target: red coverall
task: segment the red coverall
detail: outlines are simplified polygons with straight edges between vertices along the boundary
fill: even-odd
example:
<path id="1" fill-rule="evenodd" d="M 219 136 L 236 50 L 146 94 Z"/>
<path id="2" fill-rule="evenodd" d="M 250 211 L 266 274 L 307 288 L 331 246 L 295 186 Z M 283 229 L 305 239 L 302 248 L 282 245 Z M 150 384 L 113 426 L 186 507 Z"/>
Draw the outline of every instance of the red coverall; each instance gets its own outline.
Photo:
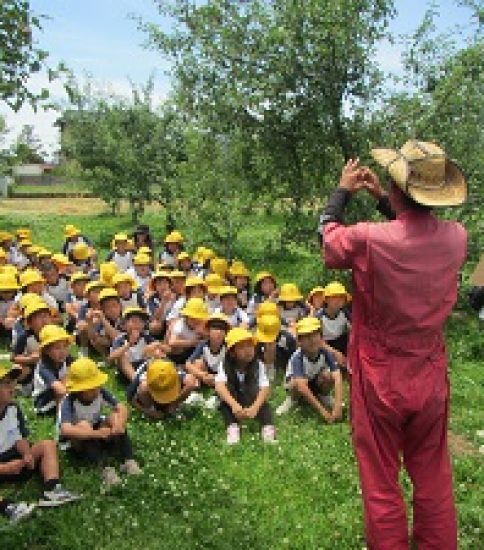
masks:
<path id="1" fill-rule="evenodd" d="M 402 459 L 413 484 L 413 539 L 420 549 L 450 550 L 457 548 L 457 527 L 452 485 L 452 476 L 447 444 L 448 398 L 447 360 L 443 332 L 443 326 L 457 299 L 458 272 L 465 259 L 467 240 L 466 231 L 459 223 L 439 221 L 431 213 L 406 210 L 393 221 L 378 223 L 360 223 L 349 227 L 332 221 L 324 227 L 324 252 L 326 265 L 331 268 L 352 269 L 354 295 L 349 355 L 349 363 L 353 371 L 351 391 L 353 442 L 358 463 L 364 504 L 366 537 L 370 549 L 392 550 L 409 549 L 409 539 L 405 507 L 398 478 Z"/>

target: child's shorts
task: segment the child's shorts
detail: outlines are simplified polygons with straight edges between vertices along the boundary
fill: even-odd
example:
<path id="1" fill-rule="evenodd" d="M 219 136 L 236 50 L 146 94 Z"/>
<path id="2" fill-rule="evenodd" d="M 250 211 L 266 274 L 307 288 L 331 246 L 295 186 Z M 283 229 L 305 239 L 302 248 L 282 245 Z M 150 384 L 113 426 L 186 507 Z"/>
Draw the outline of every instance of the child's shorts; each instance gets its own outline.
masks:
<path id="1" fill-rule="evenodd" d="M 29 480 L 36 472 L 38 465 L 33 469 L 25 467 L 17 474 L 6 474 L 4 475 L 0 474 L 0 483 L 12 483 L 23 482 Z M 0 463 L 6 463 L 18 459 L 22 459 L 22 456 L 15 447 L 14 447 L 3 453 L 0 456 Z"/>

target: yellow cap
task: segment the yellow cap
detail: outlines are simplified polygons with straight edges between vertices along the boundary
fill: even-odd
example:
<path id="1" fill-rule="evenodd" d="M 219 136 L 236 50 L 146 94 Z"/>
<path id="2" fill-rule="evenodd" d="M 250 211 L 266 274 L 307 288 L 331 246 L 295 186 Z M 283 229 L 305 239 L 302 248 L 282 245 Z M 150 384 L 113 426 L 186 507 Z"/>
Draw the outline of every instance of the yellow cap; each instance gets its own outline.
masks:
<path id="1" fill-rule="evenodd" d="M 149 256 L 152 254 L 152 251 L 150 247 L 146 246 L 142 246 L 138 249 L 137 253 L 140 254 L 145 254 Z"/>
<path id="2" fill-rule="evenodd" d="M 148 255 L 139 253 L 134 257 L 133 261 L 133 265 L 150 265 L 151 263 L 151 257 Z"/>
<path id="3" fill-rule="evenodd" d="M 84 292 L 85 296 L 87 296 L 90 291 L 95 290 L 102 290 L 105 286 L 101 281 L 95 280 L 97 281 L 90 281 L 86 286 Z"/>
<path id="4" fill-rule="evenodd" d="M 26 239 L 31 238 L 31 234 L 32 234 L 31 230 L 28 228 L 18 228 L 15 232 L 16 236 L 20 239 Z"/>
<path id="5" fill-rule="evenodd" d="M 237 288 L 232 286 L 223 286 L 219 289 L 218 293 L 220 297 L 232 295 L 230 296 L 237 296 L 238 292 Z"/>
<path id="6" fill-rule="evenodd" d="M 0 231 L 0 242 L 3 242 L 13 240 L 13 236 L 10 232 L 4 231 Z"/>
<path id="7" fill-rule="evenodd" d="M 250 274 L 247 268 L 243 262 L 239 261 L 233 261 L 231 266 L 229 270 L 229 274 L 233 277 L 248 277 L 251 275 Z"/>
<path id="8" fill-rule="evenodd" d="M 80 230 L 75 227 L 74 225 L 69 224 L 64 227 L 64 234 L 66 238 L 72 238 L 72 237 L 80 235 Z"/>
<path id="9" fill-rule="evenodd" d="M 19 278 L 20 280 L 20 287 L 24 288 L 32 284 L 39 283 L 45 283 L 45 280 L 40 273 L 40 272 L 34 269 L 28 269 L 21 273 Z"/>
<path id="10" fill-rule="evenodd" d="M 127 234 L 125 233 L 116 233 L 113 239 L 114 243 L 119 242 L 126 241 L 126 243 L 129 239 Z"/>
<path id="11" fill-rule="evenodd" d="M 108 381 L 108 375 L 100 370 L 97 365 L 93 360 L 86 357 L 81 357 L 72 363 L 68 371 L 66 379 L 66 387 L 69 392 L 79 392 L 94 389 L 102 386 Z"/>
<path id="12" fill-rule="evenodd" d="M 15 364 L 2 360 L 0 363 L 0 383 L 4 381 L 5 378 L 9 377 L 9 380 L 14 380 L 18 378 L 22 373 L 22 368 Z"/>
<path id="13" fill-rule="evenodd" d="M 117 273 L 112 279 L 112 285 L 115 287 L 120 284 L 123 283 L 129 283 L 131 286 L 132 290 L 136 290 L 137 286 L 136 282 L 129 274 L 125 273 Z"/>
<path id="14" fill-rule="evenodd" d="M 31 245 L 27 250 L 29 255 L 37 255 L 38 253 L 38 252 L 43 248 L 37 245 Z"/>
<path id="15" fill-rule="evenodd" d="M 340 296 L 345 297 L 347 301 L 351 301 L 351 294 L 349 294 L 343 284 L 335 281 L 328 284 L 324 289 L 325 298 L 329 297 Z"/>
<path id="16" fill-rule="evenodd" d="M 66 266 L 71 264 L 72 263 L 66 255 L 58 253 L 59 254 L 53 254 L 51 258 L 51 259 L 56 265 L 61 266 Z"/>
<path id="17" fill-rule="evenodd" d="M 201 286 L 206 287 L 206 283 L 202 278 L 198 277 L 189 277 L 186 279 L 185 286 L 188 288 L 192 288 L 197 286 Z"/>
<path id="18" fill-rule="evenodd" d="M 321 323 L 319 319 L 314 317 L 305 317 L 297 322 L 296 327 L 296 332 L 298 336 L 303 335 L 309 334 L 321 331 Z"/>
<path id="19" fill-rule="evenodd" d="M 281 326 L 281 322 L 279 316 L 275 315 L 263 315 L 257 319 L 257 323 L 256 338 L 258 342 L 265 343 L 271 343 L 275 342 L 280 332 Z"/>
<path id="20" fill-rule="evenodd" d="M 218 312 L 220 313 L 215 313 L 211 314 L 207 322 L 208 328 L 212 324 L 219 323 L 217 324 L 223 323 L 226 327 L 226 331 L 230 330 L 231 326 L 230 322 L 228 317 L 222 313 Z"/>
<path id="21" fill-rule="evenodd" d="M 119 296 L 116 290 L 112 288 L 104 288 L 100 291 L 99 296 L 99 301 L 100 303 L 105 300 L 112 298 L 118 299 L 119 301 Z"/>
<path id="22" fill-rule="evenodd" d="M 265 300 L 267 301 L 260 303 L 256 310 L 256 317 L 258 318 L 264 315 L 271 315 L 280 316 L 279 308 L 276 303 L 269 300 Z"/>
<path id="23" fill-rule="evenodd" d="M 134 316 L 138 316 L 143 317 L 145 320 L 149 317 L 147 312 L 139 307 L 133 306 L 135 307 L 129 307 L 124 310 L 123 315 L 122 314 L 123 319 L 127 319 L 130 317 Z"/>
<path id="24" fill-rule="evenodd" d="M 45 303 L 43 299 L 38 294 L 32 293 L 25 293 L 20 296 L 19 301 L 19 306 L 22 312 L 32 303 L 37 302 Z"/>
<path id="25" fill-rule="evenodd" d="M 176 231 L 173 231 L 167 235 L 166 236 L 164 240 L 165 244 L 175 243 L 180 244 L 184 242 L 184 240 L 183 236 L 179 231 L 175 230 Z"/>
<path id="26" fill-rule="evenodd" d="M 274 282 L 276 281 L 275 277 L 270 272 L 264 271 L 257 273 L 257 274 L 255 278 L 255 283 L 257 284 L 261 282 L 263 280 L 267 278 L 271 278 Z"/>
<path id="27" fill-rule="evenodd" d="M 180 262 L 184 260 L 191 260 L 191 259 L 188 253 L 184 251 L 181 252 L 176 256 L 177 262 Z"/>
<path id="28" fill-rule="evenodd" d="M 112 286 L 114 277 L 118 272 L 118 267 L 114 262 L 110 261 L 111 262 L 105 262 L 101 263 L 99 267 L 100 277 L 100 281 L 106 286 Z"/>
<path id="29" fill-rule="evenodd" d="M 74 337 L 69 334 L 64 328 L 57 325 L 49 324 L 42 328 L 39 335 L 40 341 L 39 347 L 42 349 L 47 346 L 56 342 L 63 341 L 67 342 L 68 344 L 72 344 L 74 341 Z"/>
<path id="30" fill-rule="evenodd" d="M 14 265 L 9 264 L 5 264 L 5 265 L 0 266 L 0 273 L 5 274 L 7 274 L 17 279 L 18 275 L 18 268 Z"/>
<path id="31" fill-rule="evenodd" d="M 234 346 L 242 342 L 250 340 L 255 346 L 256 342 L 254 335 L 248 330 L 240 327 L 236 327 L 231 329 L 227 334 L 225 338 L 226 345 L 228 350 L 229 350 Z"/>
<path id="32" fill-rule="evenodd" d="M 26 239 L 21 239 L 20 244 L 21 247 L 29 247 L 33 244 L 30 238 L 24 238 Z"/>
<path id="33" fill-rule="evenodd" d="M 76 272 L 71 275 L 70 280 L 71 284 L 80 281 L 89 281 L 90 279 L 88 275 L 82 272 Z"/>
<path id="34" fill-rule="evenodd" d="M 34 301 L 28 304 L 25 308 L 24 313 L 24 318 L 28 320 L 31 316 L 40 311 L 50 311 L 50 309 L 48 305 L 42 300 L 38 300 L 40 301 Z"/>
<path id="35" fill-rule="evenodd" d="M 209 273 L 205 278 L 205 283 L 210 294 L 219 294 L 220 288 L 224 286 L 225 282 L 222 277 L 218 274 L 214 273 Z"/>
<path id="36" fill-rule="evenodd" d="M 224 258 L 217 257 L 210 260 L 210 267 L 211 271 L 218 274 L 223 278 L 226 274 L 228 270 L 228 263 L 226 259 Z"/>
<path id="37" fill-rule="evenodd" d="M 298 287 L 293 283 L 286 283 L 281 286 L 278 298 L 279 302 L 297 302 L 303 300 L 303 297 Z"/>
<path id="38" fill-rule="evenodd" d="M 184 307 L 181 311 L 181 314 L 189 318 L 201 320 L 205 321 L 208 320 L 209 314 L 208 309 L 203 299 L 199 298 L 192 298 L 187 301 Z"/>
<path id="39" fill-rule="evenodd" d="M 74 246 L 72 250 L 72 255 L 75 260 L 82 261 L 88 260 L 90 256 L 90 252 L 89 247 L 86 243 L 82 242 L 77 242 Z"/>
<path id="40" fill-rule="evenodd" d="M 16 277 L 14 275 L 7 273 L 0 273 L 0 291 L 6 292 L 11 291 L 15 291 L 19 289 L 19 285 L 18 285 Z"/>
<path id="41" fill-rule="evenodd" d="M 146 381 L 149 393 L 155 401 L 161 404 L 171 403 L 177 399 L 181 391 L 181 386 L 178 374 L 174 365 L 170 361 L 164 360 L 155 360 L 147 367 Z"/>
<path id="42" fill-rule="evenodd" d="M 178 270 L 172 270 L 174 271 L 169 271 L 169 273 L 170 279 L 179 278 L 186 278 L 186 274 L 182 271 Z"/>
<path id="43" fill-rule="evenodd" d="M 309 293 L 307 299 L 309 301 L 311 301 L 312 297 L 316 294 L 323 294 L 323 298 L 324 297 L 325 289 L 324 287 L 314 287 Z"/>

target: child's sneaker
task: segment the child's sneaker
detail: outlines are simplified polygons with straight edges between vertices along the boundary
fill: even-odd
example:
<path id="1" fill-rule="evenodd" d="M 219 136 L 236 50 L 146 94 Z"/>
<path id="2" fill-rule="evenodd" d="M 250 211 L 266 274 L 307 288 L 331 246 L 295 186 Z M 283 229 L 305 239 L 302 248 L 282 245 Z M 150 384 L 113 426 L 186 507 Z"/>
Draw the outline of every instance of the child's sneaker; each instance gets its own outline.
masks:
<path id="1" fill-rule="evenodd" d="M 105 467 L 103 470 L 102 475 L 103 481 L 105 485 L 107 488 L 115 486 L 120 484 L 121 480 L 116 471 L 114 467 Z"/>
<path id="2" fill-rule="evenodd" d="M 230 445 L 234 445 L 239 443 L 240 441 L 240 428 L 238 424 L 234 423 L 228 426 L 227 431 L 227 444 Z"/>
<path id="3" fill-rule="evenodd" d="M 37 505 L 23 502 L 9 504 L 6 508 L 5 513 L 11 522 L 14 523 L 30 516 L 36 507 Z"/>
<path id="4" fill-rule="evenodd" d="M 261 432 L 262 440 L 266 443 L 276 443 L 276 433 L 275 426 L 271 425 L 267 425 L 262 428 Z"/>
<path id="5" fill-rule="evenodd" d="M 205 408 L 208 409 L 214 410 L 219 406 L 220 402 L 220 401 L 217 395 L 214 395 L 209 398 L 205 400 Z"/>
<path id="6" fill-rule="evenodd" d="M 285 400 L 276 410 L 276 415 L 280 416 L 288 413 L 293 406 L 294 402 L 292 397 L 288 394 Z"/>
<path id="7" fill-rule="evenodd" d="M 127 459 L 120 467 L 120 471 L 127 474 L 128 475 L 139 475 L 143 472 L 142 471 L 135 459 Z"/>
<path id="8" fill-rule="evenodd" d="M 319 396 L 319 399 L 322 404 L 326 409 L 331 410 L 333 409 L 334 405 L 334 400 L 332 396 L 328 394 L 326 395 L 323 394 Z"/>
<path id="9" fill-rule="evenodd" d="M 41 507 L 54 507 L 62 505 L 71 502 L 79 500 L 82 497 L 73 493 L 63 488 L 59 482 L 51 491 L 45 490 L 43 493 L 43 499 L 40 500 L 38 504 Z"/>
<path id="10" fill-rule="evenodd" d="M 184 404 L 190 406 L 202 406 L 205 402 L 203 395 L 198 392 L 193 392 L 185 399 Z"/>

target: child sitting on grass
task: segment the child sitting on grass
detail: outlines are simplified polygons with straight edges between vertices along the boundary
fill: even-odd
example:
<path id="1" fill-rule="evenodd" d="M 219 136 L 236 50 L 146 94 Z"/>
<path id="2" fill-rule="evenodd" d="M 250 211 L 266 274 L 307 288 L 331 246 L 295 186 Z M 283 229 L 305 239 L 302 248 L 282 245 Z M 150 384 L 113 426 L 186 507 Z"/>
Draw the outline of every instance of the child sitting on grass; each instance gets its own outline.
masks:
<path id="1" fill-rule="evenodd" d="M 58 425 L 61 440 L 68 443 L 71 452 L 80 459 L 95 464 L 103 464 L 111 462 L 113 458 L 121 460 L 122 464 L 120 470 L 129 475 L 136 475 L 141 473 L 139 466 L 133 457 L 132 445 L 126 429 L 128 415 L 127 408 L 118 401 L 104 386 L 108 379 L 108 375 L 100 371 L 95 362 L 88 358 L 79 358 L 71 364 L 66 380 L 66 385 L 68 393 L 61 403 L 59 411 Z M 118 485 L 121 481 L 114 466 L 103 466 L 103 480 L 107 486 Z"/>
<path id="2" fill-rule="evenodd" d="M 72 275 L 70 279 L 70 290 L 67 296 L 65 304 L 65 309 L 67 316 L 66 330 L 72 334 L 75 330 L 78 319 L 79 312 L 81 307 L 84 302 L 85 288 L 89 281 L 88 275 L 80 272 L 77 272 Z"/>
<path id="3" fill-rule="evenodd" d="M 127 389 L 126 393 L 128 401 L 132 406 L 141 411 L 144 415 L 153 420 L 158 420 L 176 412 L 177 408 L 181 405 L 198 385 L 196 378 L 190 374 L 186 374 L 183 369 L 176 367 L 171 361 L 160 359 L 152 362 L 143 364 L 138 370 L 133 380 Z"/>
<path id="4" fill-rule="evenodd" d="M 321 335 L 321 325 L 319 319 L 308 317 L 299 321 L 296 326 L 299 349 L 293 354 L 289 362 L 286 374 L 286 387 L 290 392 L 283 404 L 278 407 L 276 414 L 280 415 L 288 412 L 293 404 L 293 397 L 302 399 L 308 403 L 329 423 L 340 420 L 342 416 L 342 378 L 340 370 L 332 354 L 325 349 L 325 345 Z M 334 387 L 335 399 L 329 394 Z"/>
<path id="5" fill-rule="evenodd" d="M 16 316 L 10 313 L 11 309 L 14 304 L 15 296 L 19 288 L 17 281 L 15 276 L 7 273 L 0 273 L 0 337 L 3 337 L 10 341 L 12 334 L 12 328 L 15 322 Z"/>
<path id="6" fill-rule="evenodd" d="M 264 364 L 256 358 L 255 340 L 251 332 L 242 328 L 233 328 L 228 333 L 225 339 L 227 350 L 225 360 L 219 365 L 219 369 L 215 379 L 215 388 L 221 400 L 220 410 L 227 428 L 227 441 L 229 445 L 237 444 L 240 440 L 240 423 L 255 418 L 259 421 L 262 427 L 262 441 L 271 443 L 275 441 L 275 428 L 273 424 L 271 408 L 267 402 L 270 392 L 270 385 L 265 370 Z"/>
<path id="7" fill-rule="evenodd" d="M 34 375 L 34 387 L 33 391 L 34 409 L 36 413 L 41 414 L 55 412 L 58 405 L 66 393 L 65 379 L 67 374 L 68 369 L 73 360 L 69 352 L 69 348 L 74 339 L 61 327 L 49 324 L 43 327 L 40 333 L 40 359 L 35 368 Z"/>
<path id="8" fill-rule="evenodd" d="M 14 401 L 16 381 L 21 372 L 20 368 L 2 363 L 0 367 L 0 483 L 10 482 L 17 483 L 27 480 L 37 472 L 43 480 L 43 498 L 39 501 L 39 506 L 56 506 L 76 500 L 78 496 L 64 489 L 60 483 L 59 466 L 56 443 L 52 440 L 43 440 L 32 445 L 27 438 L 29 434 L 24 416 L 20 408 Z"/>
<path id="9" fill-rule="evenodd" d="M 286 283 L 281 286 L 278 299 L 281 320 L 284 325 L 288 326 L 292 333 L 297 321 L 306 316 L 307 312 L 303 302 L 303 297 L 297 285 L 290 283 Z"/>
<path id="10" fill-rule="evenodd" d="M 324 305 L 324 287 L 314 287 L 309 293 L 307 297 L 306 304 L 308 311 L 309 316 L 316 317 L 320 318 L 321 312 Z"/>
<path id="11" fill-rule="evenodd" d="M 167 349 L 166 345 L 161 342 L 155 340 L 146 329 L 146 323 L 148 319 L 148 315 L 143 309 L 132 307 L 125 310 L 123 314 L 123 320 L 125 328 L 125 332 L 120 334 L 114 341 L 111 347 L 109 355 L 109 361 L 115 363 L 120 373 L 128 383 L 133 380 L 137 369 L 145 362 L 147 358 L 164 356 Z"/>
<path id="12" fill-rule="evenodd" d="M 153 274 L 150 284 L 151 293 L 147 302 L 147 308 L 150 318 L 149 325 L 150 335 L 158 337 L 164 337 L 166 330 L 166 320 L 170 309 L 174 302 L 174 295 L 170 287 L 170 276 L 168 271 L 158 271 Z"/>
<path id="13" fill-rule="evenodd" d="M 276 278 L 270 272 L 261 272 L 256 275 L 254 288 L 254 292 L 247 307 L 247 312 L 250 317 L 255 317 L 258 308 L 260 304 L 268 300 L 276 301 L 279 293 L 278 291 Z"/>
<path id="14" fill-rule="evenodd" d="M 126 272 L 132 265 L 133 255 L 131 251 L 129 250 L 128 235 L 124 233 L 118 233 L 114 235 L 113 244 L 113 250 L 108 255 L 106 259 L 106 263 L 111 261 L 115 263 L 120 273 Z"/>
<path id="15" fill-rule="evenodd" d="M 113 342 L 120 334 L 122 329 L 121 306 L 120 299 L 116 291 L 112 288 L 103 288 L 99 294 L 99 305 L 100 309 L 93 309 L 91 314 L 88 317 L 88 336 L 90 345 L 102 356 L 106 356 Z"/>
<path id="16" fill-rule="evenodd" d="M 133 307 L 138 307 L 145 310 L 146 305 L 142 291 L 138 289 L 136 284 L 132 277 L 126 273 L 118 273 L 113 278 L 112 282 L 114 289 L 118 292 L 123 312 L 126 308 Z"/>
<path id="17" fill-rule="evenodd" d="M 79 345 L 83 354 L 87 356 L 89 343 L 89 333 L 90 325 L 93 325 L 95 321 L 94 319 L 98 314 L 100 308 L 99 299 L 100 292 L 104 288 L 104 284 L 99 281 L 90 281 L 85 287 L 85 302 L 81 304 L 78 312 L 76 329 L 78 342 Z"/>
<path id="18" fill-rule="evenodd" d="M 236 287 L 228 286 L 224 286 L 219 290 L 220 303 L 220 307 L 218 311 L 226 316 L 229 320 L 231 327 L 236 327 L 249 328 L 249 318 L 246 312 L 238 306 L 238 291 Z"/>

